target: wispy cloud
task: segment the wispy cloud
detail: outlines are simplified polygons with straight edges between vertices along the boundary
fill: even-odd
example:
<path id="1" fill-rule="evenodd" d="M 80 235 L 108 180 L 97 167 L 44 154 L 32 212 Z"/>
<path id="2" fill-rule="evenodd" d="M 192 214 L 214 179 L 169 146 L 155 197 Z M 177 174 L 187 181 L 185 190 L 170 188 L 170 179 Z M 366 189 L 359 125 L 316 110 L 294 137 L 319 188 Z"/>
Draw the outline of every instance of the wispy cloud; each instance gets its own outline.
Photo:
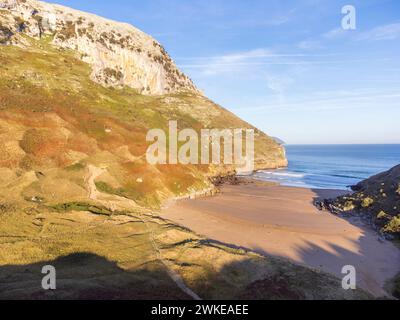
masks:
<path id="1" fill-rule="evenodd" d="M 298 48 L 304 50 L 315 50 L 323 48 L 322 44 L 318 41 L 314 40 L 306 40 L 299 42 L 297 45 Z"/>
<path id="2" fill-rule="evenodd" d="M 198 60 L 196 61 L 205 60 L 248 60 L 258 58 L 274 58 L 297 57 L 311 57 L 330 56 L 334 56 L 339 54 L 321 54 L 299 53 L 277 53 L 271 50 L 265 49 L 256 49 L 254 50 L 236 53 L 227 54 L 218 56 L 189 57 L 177 57 L 176 60 Z"/>
<path id="3" fill-rule="evenodd" d="M 222 73 L 232 71 L 239 67 L 244 66 L 248 66 L 253 64 L 261 58 L 269 57 L 273 55 L 272 51 L 267 49 L 258 49 L 250 51 L 235 53 L 218 56 L 204 57 L 198 57 L 188 59 L 192 63 L 180 65 L 182 68 L 189 69 L 201 69 L 202 74 L 207 75 L 213 75 Z M 176 60 L 185 60 L 181 58 Z"/>
<path id="4" fill-rule="evenodd" d="M 238 70 L 237 68 L 247 67 L 248 68 L 252 67 L 271 66 L 301 66 L 324 65 L 345 65 L 355 63 L 366 63 L 371 61 L 371 58 L 343 59 L 330 59 L 330 55 L 311 56 L 303 55 L 272 55 L 269 60 L 257 60 L 237 59 L 233 57 L 219 60 L 199 61 L 192 61 L 192 63 L 186 64 L 179 64 L 180 67 L 184 69 L 193 69 L 202 71 L 203 74 L 210 75 L 214 75 L 225 72 Z M 378 59 L 382 62 L 388 61 L 391 59 Z M 314 59 L 317 57 L 327 57 L 324 59 Z M 297 59 L 300 57 L 304 57 L 304 59 Z M 286 58 L 288 59 L 281 59 Z"/>
<path id="5" fill-rule="evenodd" d="M 358 37 L 357 35 L 357 40 L 377 41 L 384 40 L 392 40 L 400 38 L 400 23 L 391 23 L 393 24 L 389 24 L 377 27 L 371 30 L 361 33 Z"/>
<path id="6" fill-rule="evenodd" d="M 379 26 L 369 30 L 365 31 L 361 31 L 357 30 L 353 31 L 345 30 L 341 27 L 335 28 L 318 36 L 314 39 L 307 39 L 299 42 L 296 45 L 297 48 L 305 51 L 318 50 L 326 48 L 328 41 L 346 39 L 354 41 L 376 41 L 391 40 L 400 39 L 400 23 L 393 23 L 385 25 Z"/>
<path id="7" fill-rule="evenodd" d="M 281 94 L 294 82 L 294 79 L 290 77 L 286 76 L 267 75 L 267 87 L 274 92 Z"/>
<path id="8" fill-rule="evenodd" d="M 351 104 L 351 109 L 371 107 L 376 108 L 377 101 L 381 103 L 384 102 L 386 107 L 400 107 L 400 103 L 399 101 L 400 95 L 398 92 L 378 93 L 369 94 L 363 93 L 354 93 L 342 94 L 344 93 L 339 91 L 331 93 L 331 96 L 321 97 L 315 96 L 311 99 L 298 101 L 293 101 L 285 103 L 277 103 L 260 106 L 257 106 L 235 109 L 236 112 L 240 111 L 255 112 L 259 114 L 274 112 L 303 111 L 319 111 L 342 110 L 348 109 Z"/>
<path id="9" fill-rule="evenodd" d="M 294 84 L 295 82 L 295 78 L 291 76 L 290 75 L 289 73 L 285 75 L 283 74 L 278 74 L 274 73 L 276 74 L 268 74 L 266 77 L 267 84 L 267 88 L 272 92 L 279 103 L 282 104 L 286 101 L 286 95 L 289 90 L 290 90 L 290 86 Z"/>
<path id="10" fill-rule="evenodd" d="M 216 59 L 223 63 L 233 63 L 245 61 L 252 60 L 256 58 L 261 58 L 270 57 L 274 54 L 271 50 L 267 49 L 257 49 L 253 50 L 239 53 L 235 53 L 221 56 L 220 57 L 216 57 Z"/>
<path id="11" fill-rule="evenodd" d="M 344 29 L 340 27 L 336 28 L 335 28 L 323 34 L 322 33 L 322 38 L 327 39 L 335 39 L 340 38 L 344 36 L 349 34 L 349 31 Z"/>
<path id="12" fill-rule="evenodd" d="M 394 40 L 400 38 L 400 23 L 392 23 L 390 24 L 382 25 L 366 31 L 361 31 L 357 30 L 353 31 L 345 30 L 341 28 L 336 28 L 322 34 L 321 38 L 327 40 L 340 39 L 346 37 L 353 40 L 358 41 L 371 41 L 390 40 Z"/>

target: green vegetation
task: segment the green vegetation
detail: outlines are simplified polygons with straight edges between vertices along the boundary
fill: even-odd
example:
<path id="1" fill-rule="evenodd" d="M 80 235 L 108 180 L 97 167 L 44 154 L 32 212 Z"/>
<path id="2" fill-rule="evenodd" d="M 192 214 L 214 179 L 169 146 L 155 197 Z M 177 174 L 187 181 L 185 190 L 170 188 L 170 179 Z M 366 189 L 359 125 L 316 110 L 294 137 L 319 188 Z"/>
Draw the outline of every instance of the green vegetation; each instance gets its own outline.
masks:
<path id="1" fill-rule="evenodd" d="M 386 232 L 394 234 L 399 234 L 400 232 L 400 215 L 392 218 L 391 218 L 390 222 L 385 225 L 383 229 L 384 232 Z"/>
<path id="2" fill-rule="evenodd" d="M 0 44 L 6 44 L 10 39 L 13 34 L 11 30 L 8 27 L 4 26 L 0 23 Z"/>
<path id="3" fill-rule="evenodd" d="M 0 203 L 0 216 L 7 213 L 13 212 L 17 209 L 16 208 L 14 205 L 7 203 Z"/>
<path id="4" fill-rule="evenodd" d="M 106 84 L 108 84 L 110 79 L 116 80 L 118 81 L 122 80 L 123 76 L 123 74 L 120 70 L 116 70 L 111 68 L 105 68 L 103 71 L 103 72 L 106 77 Z"/>
<path id="5" fill-rule="evenodd" d="M 384 211 L 380 211 L 378 215 L 377 214 L 377 219 L 382 219 L 387 217 L 387 215 Z"/>
<path id="6" fill-rule="evenodd" d="M 69 166 L 65 168 L 68 171 L 79 171 L 85 169 L 86 165 L 80 162 L 78 163 L 76 163 Z"/>
<path id="7" fill-rule="evenodd" d="M 58 38 L 62 41 L 66 41 L 72 38 L 76 37 L 76 24 L 71 21 L 67 21 L 66 25 L 65 25 L 57 35 Z"/>
<path id="8" fill-rule="evenodd" d="M 89 212 L 94 214 L 103 215 L 111 215 L 112 213 L 110 210 L 102 206 L 94 205 L 86 203 L 80 202 L 72 202 L 68 203 L 58 204 L 50 207 L 52 209 L 60 213 L 74 211 L 82 211 Z"/>
<path id="9" fill-rule="evenodd" d="M 369 197 L 365 197 L 367 198 L 362 199 L 361 205 L 363 208 L 367 208 L 371 206 L 374 202 L 375 201 L 371 198 Z"/>
<path id="10" fill-rule="evenodd" d="M 343 212 L 349 213 L 362 214 L 367 216 L 378 231 L 384 234 L 389 238 L 393 240 L 400 239 L 400 201 L 399 192 L 400 166 L 396 166 L 390 170 L 377 175 L 361 182 L 354 187 L 355 192 L 350 195 L 343 196 L 333 200 L 327 200 L 328 207 L 335 213 L 339 214 Z"/>
<path id="11" fill-rule="evenodd" d="M 95 186 L 96 185 L 98 191 L 113 195 L 122 196 L 120 197 L 125 197 L 127 193 L 127 190 L 125 190 L 122 188 L 118 188 L 116 189 L 111 186 L 105 182 L 101 182 L 95 182 Z"/>
<path id="12" fill-rule="evenodd" d="M 26 22 L 23 18 L 19 17 L 15 17 L 15 21 L 17 26 L 18 31 L 21 32 L 26 28 Z"/>

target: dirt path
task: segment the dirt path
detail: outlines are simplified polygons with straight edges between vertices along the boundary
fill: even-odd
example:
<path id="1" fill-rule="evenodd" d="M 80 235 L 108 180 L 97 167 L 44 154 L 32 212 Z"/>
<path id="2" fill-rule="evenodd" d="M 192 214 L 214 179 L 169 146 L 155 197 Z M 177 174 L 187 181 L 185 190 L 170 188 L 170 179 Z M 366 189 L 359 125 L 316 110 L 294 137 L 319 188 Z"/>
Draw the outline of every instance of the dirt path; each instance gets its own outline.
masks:
<path id="1" fill-rule="evenodd" d="M 103 169 L 90 165 L 88 167 L 89 174 L 87 179 L 87 183 L 89 194 L 89 199 L 94 200 L 98 200 L 98 196 L 100 192 L 96 189 L 95 181 L 99 176 L 105 172 L 105 169 Z"/>
<path id="2" fill-rule="evenodd" d="M 103 174 L 107 170 L 89 164 L 88 169 L 88 176 L 87 181 L 88 193 L 89 199 L 96 201 L 100 203 L 110 210 L 115 211 L 118 206 L 122 203 L 126 206 L 126 205 L 130 205 L 134 208 L 137 208 L 137 204 L 132 200 L 121 197 L 114 195 L 111 197 L 98 191 L 95 182 L 97 178 Z M 151 243 L 154 250 L 157 258 L 165 267 L 169 276 L 182 291 L 195 300 L 201 300 L 201 298 L 188 287 L 178 273 L 175 272 L 172 268 L 170 262 L 166 260 L 162 257 L 162 253 L 155 240 L 153 229 L 152 229 L 148 220 L 144 217 L 139 215 L 138 217 L 146 226 L 148 230 Z"/>
<path id="3" fill-rule="evenodd" d="M 154 249 L 156 253 L 157 259 L 166 267 L 168 274 L 170 277 L 176 284 L 179 288 L 193 299 L 196 300 L 202 300 L 199 296 L 188 287 L 187 287 L 185 283 L 178 273 L 177 273 L 172 269 L 171 264 L 171 263 L 163 258 L 162 255 L 161 249 L 157 246 L 155 239 L 153 230 L 149 225 L 148 220 L 147 222 L 145 218 L 140 218 L 146 226 L 149 231 L 150 236 L 150 240 Z"/>

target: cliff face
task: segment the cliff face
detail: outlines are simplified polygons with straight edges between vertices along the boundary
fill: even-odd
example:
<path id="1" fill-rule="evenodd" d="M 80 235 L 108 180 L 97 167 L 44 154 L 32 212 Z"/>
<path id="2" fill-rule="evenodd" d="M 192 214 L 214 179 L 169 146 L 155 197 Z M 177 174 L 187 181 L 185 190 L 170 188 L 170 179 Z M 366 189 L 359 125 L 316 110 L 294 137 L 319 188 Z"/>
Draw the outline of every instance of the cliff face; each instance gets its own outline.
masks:
<path id="1" fill-rule="evenodd" d="M 391 238 L 400 236 L 400 165 L 367 179 L 352 187 L 354 193 L 331 200 L 326 200 L 322 205 L 334 213 L 339 214 L 347 213 L 350 214 L 361 214 L 379 231 L 388 237 Z"/>
<path id="2" fill-rule="evenodd" d="M 91 65 L 92 69 L 91 79 L 103 85 L 119 87 L 126 86 L 136 89 L 142 94 L 159 95 L 184 91 L 198 92 L 192 81 L 179 70 L 161 45 L 153 38 L 128 24 L 120 23 L 58 5 L 49 4 L 39 1 L 31 0 L 19 1 L 9 0 L 4 2 L 3 11 L 0 15 L 0 42 L 7 43 L 22 44 L 26 43 L 21 35 L 26 35 L 38 39 L 49 35 L 53 36 L 52 44 L 62 48 L 69 49 L 79 52 L 81 59 Z"/>

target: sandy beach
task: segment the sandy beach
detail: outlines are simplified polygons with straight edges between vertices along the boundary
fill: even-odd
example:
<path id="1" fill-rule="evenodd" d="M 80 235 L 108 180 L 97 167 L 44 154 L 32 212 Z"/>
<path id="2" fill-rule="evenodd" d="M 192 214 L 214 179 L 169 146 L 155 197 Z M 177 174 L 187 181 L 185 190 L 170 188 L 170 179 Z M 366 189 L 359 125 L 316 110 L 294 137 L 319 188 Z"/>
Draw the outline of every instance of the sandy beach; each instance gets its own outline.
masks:
<path id="1" fill-rule="evenodd" d="M 272 183 L 261 183 L 253 181 L 236 185 L 226 185 L 221 188 L 221 193 L 214 197 L 177 201 L 163 210 L 161 215 L 202 235 L 214 240 L 256 251 L 262 254 L 278 256 L 289 259 L 297 263 L 322 270 L 341 277 L 342 266 L 353 265 L 357 271 L 357 284 L 377 297 L 385 294 L 384 288 L 385 282 L 400 272 L 400 250 L 390 242 L 380 240 L 376 232 L 366 226 L 356 218 L 346 219 L 324 212 L 318 211 L 313 205 L 313 199 L 319 197 L 334 197 L 344 193 L 343 191 L 331 190 L 315 190 L 280 186 Z"/>

